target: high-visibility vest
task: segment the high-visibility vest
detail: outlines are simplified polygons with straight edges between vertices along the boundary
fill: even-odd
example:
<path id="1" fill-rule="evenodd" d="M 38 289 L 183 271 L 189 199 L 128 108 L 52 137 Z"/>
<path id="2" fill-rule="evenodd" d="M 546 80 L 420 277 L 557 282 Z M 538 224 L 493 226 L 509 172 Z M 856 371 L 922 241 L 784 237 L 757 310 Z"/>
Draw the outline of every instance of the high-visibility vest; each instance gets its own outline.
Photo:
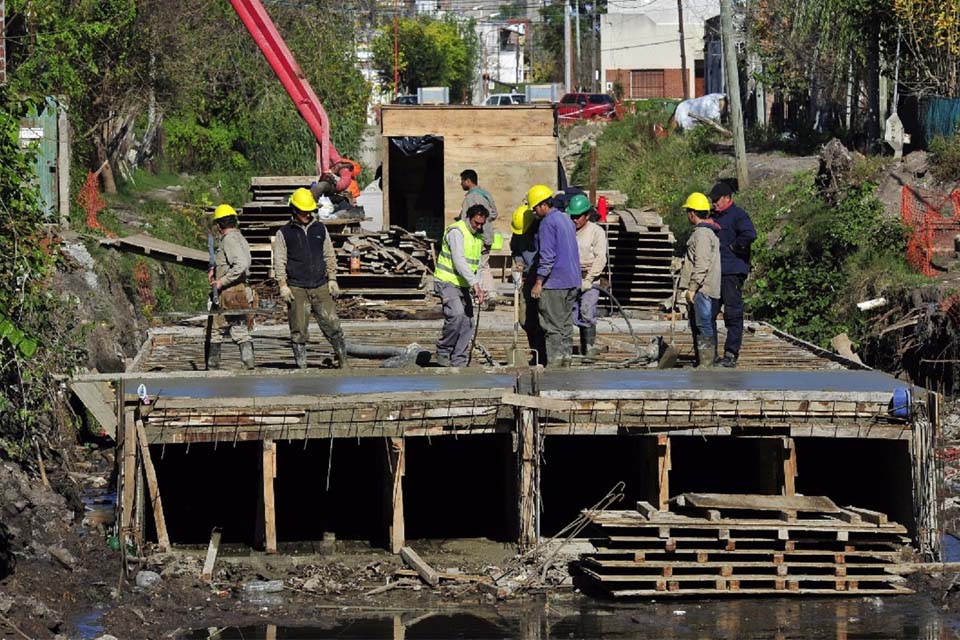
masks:
<path id="1" fill-rule="evenodd" d="M 434 276 L 437 280 L 465 288 L 469 287 L 468 281 L 457 273 L 453 263 L 453 258 L 447 240 L 447 235 L 450 230 L 456 228 L 462 232 L 464 239 L 464 253 L 466 261 L 472 271 L 476 273 L 479 267 L 483 248 L 482 236 L 475 234 L 465 220 L 460 220 L 448 226 L 444 231 L 441 251 L 437 258 L 437 263 Z"/>

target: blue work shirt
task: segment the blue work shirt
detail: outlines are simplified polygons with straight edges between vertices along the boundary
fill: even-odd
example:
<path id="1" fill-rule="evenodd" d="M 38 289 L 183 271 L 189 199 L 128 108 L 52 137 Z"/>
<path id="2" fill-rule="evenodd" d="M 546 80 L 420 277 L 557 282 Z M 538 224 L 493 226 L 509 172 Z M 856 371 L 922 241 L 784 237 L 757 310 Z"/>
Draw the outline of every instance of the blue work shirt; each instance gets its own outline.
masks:
<path id="1" fill-rule="evenodd" d="M 718 233 L 720 244 L 721 269 L 722 275 L 747 275 L 750 270 L 750 246 L 757 237 L 757 233 L 749 215 L 735 204 L 731 204 L 725 211 L 714 211 L 713 218 L 720 226 Z"/>
<path id="2" fill-rule="evenodd" d="M 581 275 L 579 263 L 579 251 L 576 239 L 576 228 L 572 219 L 562 211 L 552 208 L 540 222 L 536 238 L 536 244 L 538 259 L 536 271 L 537 277 L 543 280 L 543 289 L 560 289 L 579 288 L 581 284 Z"/>

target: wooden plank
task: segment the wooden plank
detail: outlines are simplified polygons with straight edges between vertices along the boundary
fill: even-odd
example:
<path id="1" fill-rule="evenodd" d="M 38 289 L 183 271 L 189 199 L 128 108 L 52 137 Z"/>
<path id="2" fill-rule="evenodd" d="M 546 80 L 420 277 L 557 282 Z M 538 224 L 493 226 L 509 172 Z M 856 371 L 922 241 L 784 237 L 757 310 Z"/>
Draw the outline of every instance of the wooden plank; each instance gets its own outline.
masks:
<path id="1" fill-rule="evenodd" d="M 863 521 L 878 525 L 883 525 L 888 523 L 888 516 L 885 514 L 880 512 L 862 508 L 850 506 L 846 506 L 844 510 L 858 514 Z"/>
<path id="2" fill-rule="evenodd" d="M 526 550 L 536 543 L 536 485 L 535 480 L 536 468 L 539 458 L 536 451 L 536 425 L 535 414 L 533 410 L 527 408 L 518 410 L 519 430 L 520 484 L 519 489 L 519 543 L 521 551 Z"/>
<path id="3" fill-rule="evenodd" d="M 658 507 L 660 511 L 665 511 L 669 509 L 670 496 L 669 479 L 669 473 L 672 468 L 671 451 L 671 442 L 668 436 L 662 434 L 657 436 L 657 450 L 658 496 Z"/>
<path id="4" fill-rule="evenodd" d="M 215 527 L 212 531 L 210 540 L 204 562 L 201 574 L 201 580 L 210 581 L 212 577 L 222 535 L 220 528 Z"/>
<path id="5" fill-rule="evenodd" d="M 260 540 L 266 553 L 272 554 L 277 552 L 274 480 L 276 476 L 276 443 L 271 440 L 263 440 L 262 445 L 261 468 L 261 486 L 258 525 L 261 531 Z"/>
<path id="6" fill-rule="evenodd" d="M 552 108 L 537 106 L 518 105 L 500 109 L 480 106 L 460 105 L 442 107 L 420 106 L 399 108 L 384 104 L 381 109 L 381 134 L 386 137 L 435 135 L 440 136 L 482 137 L 494 132 L 502 136 L 553 136 L 554 118 Z"/>
<path id="7" fill-rule="evenodd" d="M 782 479 L 781 494 L 785 496 L 796 496 L 796 484 L 797 468 L 795 443 L 793 438 L 784 438 L 781 451 L 782 463 Z"/>
<path id="8" fill-rule="evenodd" d="M 406 564 L 416 571 L 425 582 L 432 587 L 436 587 L 439 585 L 440 575 L 433 567 L 426 562 L 410 547 L 405 546 L 400 549 L 400 555 Z"/>
<path id="9" fill-rule="evenodd" d="M 735 509 L 757 511 L 771 510 L 776 511 L 790 510 L 808 512 L 833 513 L 840 513 L 840 509 L 833 501 L 824 496 L 778 496 L 747 494 L 686 493 L 676 497 L 677 506 L 684 506 L 689 505 L 694 507 L 720 509 Z"/>
<path id="10" fill-rule="evenodd" d="M 153 516 L 158 538 L 158 545 L 161 551 L 166 552 L 170 550 L 170 542 L 166 525 L 163 507 L 156 474 L 149 448 L 147 436 L 141 419 L 136 417 L 136 433 L 143 462 L 149 496 L 152 507 Z"/>
<path id="11" fill-rule="evenodd" d="M 123 440 L 122 444 L 123 458 L 123 481 L 121 495 L 121 529 L 124 534 L 129 533 L 132 525 L 134 511 L 133 507 L 137 478 L 136 468 L 137 446 L 137 433 L 132 410 L 127 410 L 124 415 L 123 424 Z"/>
<path id="12" fill-rule="evenodd" d="M 70 388 L 88 411 L 99 424 L 101 431 L 99 435 L 105 435 L 115 440 L 117 439 L 117 428 L 118 424 L 114 404 L 106 401 L 100 388 L 103 383 L 97 382 L 71 382 Z"/>
<path id="13" fill-rule="evenodd" d="M 403 478 L 405 474 L 406 457 L 405 452 L 405 442 L 403 438 L 390 438 L 388 455 L 390 494 L 390 511 L 391 517 L 389 528 L 390 549 L 392 553 L 400 553 L 405 544 L 405 527 L 403 489 Z"/>

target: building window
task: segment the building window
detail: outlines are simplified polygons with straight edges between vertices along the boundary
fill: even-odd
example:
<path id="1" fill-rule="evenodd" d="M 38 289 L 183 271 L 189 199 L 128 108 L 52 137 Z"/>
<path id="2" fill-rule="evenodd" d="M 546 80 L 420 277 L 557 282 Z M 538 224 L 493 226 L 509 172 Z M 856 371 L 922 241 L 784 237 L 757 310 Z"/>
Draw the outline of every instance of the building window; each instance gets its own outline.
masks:
<path id="1" fill-rule="evenodd" d="M 660 70 L 635 70 L 630 72 L 630 84 L 629 97 L 633 99 L 654 98 L 665 97 L 665 91 L 664 72 L 661 68 Z"/>

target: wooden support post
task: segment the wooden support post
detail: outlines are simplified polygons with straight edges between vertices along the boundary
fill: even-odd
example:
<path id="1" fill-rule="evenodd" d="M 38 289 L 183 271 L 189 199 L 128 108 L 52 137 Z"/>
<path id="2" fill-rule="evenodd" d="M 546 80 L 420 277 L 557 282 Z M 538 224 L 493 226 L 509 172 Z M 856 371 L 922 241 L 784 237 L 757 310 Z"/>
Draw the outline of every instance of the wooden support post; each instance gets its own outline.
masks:
<path id="1" fill-rule="evenodd" d="M 136 470 L 137 440 L 133 411 L 124 412 L 121 428 L 122 432 L 122 448 L 123 456 L 122 461 L 123 480 L 121 490 L 121 538 L 129 533 L 133 522 L 134 504 L 137 476 Z M 122 540 L 120 544 L 126 544 Z"/>
<path id="2" fill-rule="evenodd" d="M 782 462 L 782 476 L 781 495 L 792 496 L 796 494 L 796 482 L 797 470 L 796 451 L 794 438 L 782 438 L 781 458 Z"/>
<path id="3" fill-rule="evenodd" d="M 658 475 L 658 510 L 665 511 L 669 509 L 670 490 L 669 487 L 669 473 L 672 468 L 671 449 L 671 442 L 669 437 L 664 434 L 657 435 Z"/>
<path id="4" fill-rule="evenodd" d="M 390 474 L 388 481 L 390 490 L 390 517 L 389 528 L 390 548 L 392 553 L 399 553 L 405 544 L 405 530 L 403 488 L 403 477 L 405 473 L 405 442 L 403 438 L 389 438 L 388 462 Z"/>
<path id="5" fill-rule="evenodd" d="M 519 440 L 520 481 L 519 486 L 519 544 L 521 551 L 528 549 L 536 543 L 536 490 L 535 475 L 538 456 L 536 451 L 535 410 L 529 409 L 519 409 L 517 413 Z"/>
<path id="6" fill-rule="evenodd" d="M 276 475 L 276 443 L 271 440 L 263 440 L 262 445 L 261 480 L 260 485 L 261 489 L 259 499 L 258 518 L 257 523 L 258 527 L 257 540 L 263 547 L 266 553 L 277 553 L 274 482 Z"/>
<path id="7" fill-rule="evenodd" d="M 221 538 L 221 530 L 215 527 L 212 532 L 201 575 L 201 580 L 210 581 L 212 578 Z"/>
<path id="8" fill-rule="evenodd" d="M 140 417 L 135 418 L 136 435 L 143 462 L 149 496 L 160 550 L 165 552 L 170 550 L 170 542 L 167 530 L 160 492 L 155 469 L 149 449 L 148 441 L 144 425 Z"/>

